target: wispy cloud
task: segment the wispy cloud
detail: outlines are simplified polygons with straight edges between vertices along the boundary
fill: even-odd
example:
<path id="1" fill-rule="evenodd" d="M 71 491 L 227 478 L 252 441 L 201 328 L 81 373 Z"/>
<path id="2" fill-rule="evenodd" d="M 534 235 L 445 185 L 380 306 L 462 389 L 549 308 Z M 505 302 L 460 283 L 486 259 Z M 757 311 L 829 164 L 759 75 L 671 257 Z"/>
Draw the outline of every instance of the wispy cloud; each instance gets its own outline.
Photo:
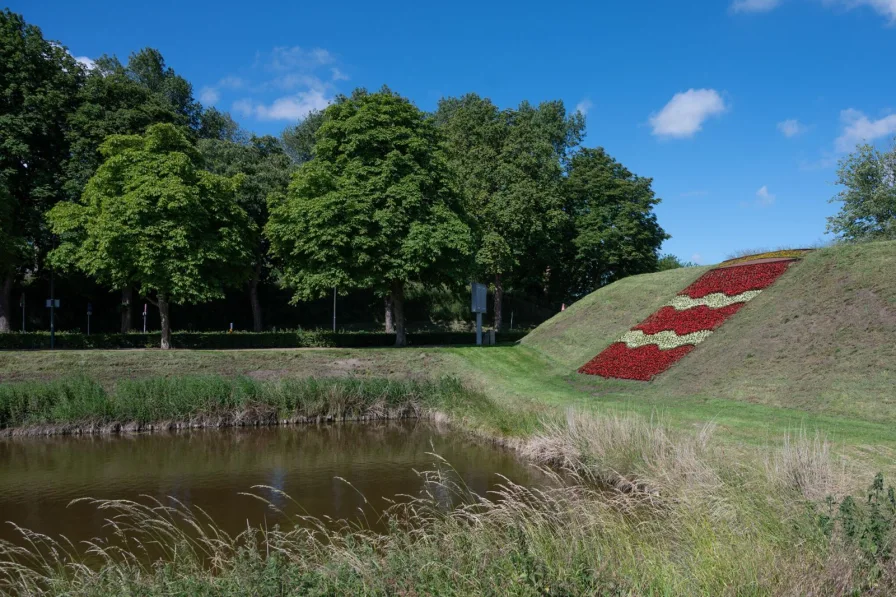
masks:
<path id="1" fill-rule="evenodd" d="M 707 119 L 722 114 L 727 108 L 721 95 L 714 89 L 689 89 L 688 91 L 677 93 L 659 112 L 652 115 L 649 120 L 653 128 L 653 134 L 657 136 L 675 138 L 684 138 L 691 137 L 701 130 L 703 124 Z"/>
<path id="2" fill-rule="evenodd" d="M 576 106 L 576 111 L 580 112 L 585 116 L 593 106 L 593 104 L 591 100 L 587 98 L 583 98 Z"/>
<path id="3" fill-rule="evenodd" d="M 266 69 L 276 71 L 305 70 L 311 70 L 318 67 L 335 63 L 335 58 L 328 50 L 320 48 L 305 49 L 299 46 L 288 47 L 284 46 L 274 47 L 268 55 L 258 54 L 257 59 Z"/>
<path id="4" fill-rule="evenodd" d="M 708 191 L 704 190 L 694 190 L 680 193 L 678 197 L 686 198 L 703 197 L 708 195 Z"/>
<path id="5" fill-rule="evenodd" d="M 200 101 L 204 104 L 209 105 L 215 104 L 219 101 L 220 97 L 219 91 L 215 88 L 206 86 L 201 89 L 199 96 Z"/>
<path id="6" fill-rule="evenodd" d="M 94 61 L 88 57 L 84 56 L 79 56 L 74 59 L 88 70 L 93 70 L 96 66 Z"/>
<path id="7" fill-rule="evenodd" d="M 805 133 L 809 127 L 801 123 L 795 119 L 788 119 L 776 124 L 778 129 L 785 137 L 791 138 Z"/>
<path id="8" fill-rule="evenodd" d="M 769 207 L 775 203 L 776 199 L 776 195 L 771 193 L 766 185 L 764 185 L 758 189 L 755 194 L 755 200 L 751 201 L 743 201 L 740 203 L 741 207 L 755 207 L 762 208 Z"/>
<path id="9" fill-rule="evenodd" d="M 698 253 L 693 253 L 690 260 L 694 263 L 698 264 L 698 265 L 702 264 L 703 260 L 702 255 Z"/>
<path id="10" fill-rule="evenodd" d="M 774 9 L 780 4 L 780 0 L 735 0 L 731 5 L 731 10 L 736 13 L 757 13 L 768 12 Z"/>
<path id="11" fill-rule="evenodd" d="M 843 128 L 841 135 L 836 139 L 835 144 L 837 151 L 844 152 L 852 151 L 858 144 L 865 142 L 872 142 L 880 138 L 896 134 L 896 114 L 888 115 L 876 120 L 869 119 L 863 112 L 851 108 L 841 111 L 840 117 Z"/>
<path id="12" fill-rule="evenodd" d="M 339 69 L 334 67 L 335 68 L 331 68 L 332 80 L 335 81 L 348 81 L 350 77 Z"/>
<path id="13" fill-rule="evenodd" d="M 824 5 L 836 8 L 848 10 L 860 8 L 870 8 L 893 23 L 896 23 L 896 0 L 818 0 Z M 760 13 L 772 11 L 780 5 L 783 0 L 734 0 L 730 6 L 732 13 Z"/>
<path id="14" fill-rule="evenodd" d="M 239 114 L 246 117 L 251 117 L 266 121 L 275 120 L 281 120 L 294 121 L 304 119 L 311 111 L 324 109 L 330 104 L 331 99 L 326 97 L 322 91 L 318 89 L 299 92 L 292 96 L 278 98 L 269 104 L 254 101 L 248 98 L 234 102 L 232 109 Z"/>

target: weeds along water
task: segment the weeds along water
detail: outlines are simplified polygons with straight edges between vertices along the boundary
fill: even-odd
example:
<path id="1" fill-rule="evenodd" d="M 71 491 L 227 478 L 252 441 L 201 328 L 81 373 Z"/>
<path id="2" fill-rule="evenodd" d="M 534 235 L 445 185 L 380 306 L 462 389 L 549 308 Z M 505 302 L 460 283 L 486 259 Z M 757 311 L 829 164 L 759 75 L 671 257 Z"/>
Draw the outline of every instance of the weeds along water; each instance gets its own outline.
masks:
<path id="1" fill-rule="evenodd" d="M 447 412 L 470 411 L 486 418 L 497 411 L 491 402 L 465 388 L 457 379 L 447 377 L 437 380 L 402 380 L 355 378 L 300 379 L 271 382 L 242 377 L 204 376 L 185 376 L 119 380 L 110 390 L 85 376 L 49 382 L 25 382 L 0 385 L 0 429 L 7 434 L 89 433 L 149 430 L 163 428 L 242 426 L 328 421 L 396 419 L 429 416 L 437 410 Z"/>
<path id="2" fill-rule="evenodd" d="M 389 532 L 373 532 L 363 519 L 333 523 L 308 517 L 275 527 L 250 528 L 229 535 L 201 510 L 171 501 L 93 501 L 119 539 L 114 545 L 97 541 L 90 545 L 90 565 L 64 540 L 22 531 L 25 545 L 0 545 L 0 587 L 9 593 L 184 595 L 206 594 L 541 595 L 766 595 L 891 594 L 896 587 L 893 553 L 896 498 L 877 478 L 871 492 L 850 497 L 823 438 L 798 431 L 764 453 L 732 452 L 730 445 L 716 440 L 713 425 L 689 434 L 637 416 L 602 416 L 575 411 L 533 416 L 496 405 L 452 380 L 433 382 L 377 382 L 364 389 L 357 380 L 300 381 L 304 398 L 281 404 L 276 398 L 287 386 L 262 387 L 251 382 L 190 379 L 142 382 L 130 387 L 152 393 L 153 412 L 167 417 L 249 405 L 241 396 L 291 412 L 338 413 L 372 404 L 398 408 L 408 404 L 449 413 L 456 424 L 499 439 L 534 462 L 549 467 L 557 482 L 546 488 L 525 487 L 507 479 L 494 494 L 476 495 L 442 462 L 427 473 L 424 494 L 398 497 L 380 514 Z M 96 386 L 79 379 L 50 392 L 46 406 L 32 406 L 6 420 L 36 424 L 59 421 L 70 412 L 105 413 L 105 421 L 124 419 L 117 389 L 93 401 L 111 410 L 53 410 L 67 399 L 62 388 L 82 388 L 72 396 L 97 396 Z M 163 400 L 194 387 L 207 388 L 204 410 L 178 410 L 181 399 Z M 286 495 L 272 501 L 272 487 L 255 487 L 250 491 L 273 507 Z M 4 395 L 5 404 L 21 405 L 21 387 Z M 230 391 L 223 407 L 213 388 Z M 448 506 L 445 495 L 463 498 Z M 148 550 L 161 555 L 147 559 Z"/>

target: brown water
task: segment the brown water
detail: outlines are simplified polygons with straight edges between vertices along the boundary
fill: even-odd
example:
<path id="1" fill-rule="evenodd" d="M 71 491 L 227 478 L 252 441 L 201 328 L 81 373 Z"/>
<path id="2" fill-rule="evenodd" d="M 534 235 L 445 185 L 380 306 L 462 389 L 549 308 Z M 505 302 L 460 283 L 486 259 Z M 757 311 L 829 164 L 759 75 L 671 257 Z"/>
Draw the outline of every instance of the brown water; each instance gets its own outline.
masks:
<path id="1" fill-rule="evenodd" d="M 276 513 L 255 499 L 240 494 L 254 485 L 269 485 L 287 492 L 312 516 L 357 519 L 360 506 L 365 508 L 371 526 L 377 528 L 375 513 L 387 505 L 384 499 L 401 494 L 419 494 L 424 484 L 415 471 L 434 469 L 433 451 L 448 461 L 471 489 L 482 495 L 503 481 L 496 474 L 504 475 L 521 484 L 539 484 L 545 479 L 506 450 L 476 442 L 458 433 L 441 432 L 425 422 L 378 425 L 355 424 L 199 431 L 148 435 L 46 438 L 32 438 L 0 441 L 0 522 L 8 521 L 53 536 L 63 534 L 76 543 L 103 534 L 105 515 L 86 503 L 69 505 L 70 500 L 83 497 L 142 500 L 141 494 L 164 500 L 170 495 L 188 506 L 200 506 L 224 529 L 235 534 L 250 525 L 281 523 Z M 18 542 L 18 535 L 10 524 L 0 524 L 0 538 Z M 291 515 L 301 511 L 283 498 L 272 498 Z M 367 507 L 359 492 L 371 502 Z"/>

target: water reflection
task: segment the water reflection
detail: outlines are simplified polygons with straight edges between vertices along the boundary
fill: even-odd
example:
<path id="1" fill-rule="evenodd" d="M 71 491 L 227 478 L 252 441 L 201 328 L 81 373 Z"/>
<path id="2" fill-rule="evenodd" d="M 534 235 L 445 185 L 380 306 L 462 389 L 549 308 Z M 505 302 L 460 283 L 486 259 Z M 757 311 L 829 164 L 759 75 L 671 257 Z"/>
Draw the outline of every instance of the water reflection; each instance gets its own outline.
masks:
<path id="1" fill-rule="evenodd" d="M 428 453 L 435 452 L 448 461 L 466 485 L 481 495 L 501 482 L 498 472 L 522 484 L 542 483 L 539 474 L 506 451 L 471 441 L 461 434 L 444 432 L 424 423 L 395 423 L 383 425 L 359 424 L 198 431 L 169 434 L 64 438 L 32 438 L 0 441 L 0 519 L 47 534 L 63 534 L 76 542 L 100 535 L 105 516 L 87 503 L 68 506 L 71 500 L 82 497 L 138 500 L 142 494 L 162 500 L 171 495 L 189 506 L 199 506 L 209 513 L 225 531 L 235 533 L 250 525 L 283 522 L 279 515 L 256 500 L 240 494 L 254 485 L 266 485 L 289 494 L 301 507 L 274 491 L 264 494 L 277 507 L 289 514 L 306 513 L 317 517 L 356 518 L 362 508 L 368 521 L 375 525 L 377 515 L 396 494 L 419 494 L 425 484 L 415 471 L 432 469 L 435 459 Z M 447 507 L 453 498 L 441 488 L 430 485 L 430 491 Z M 9 524 L 0 525 L 0 538 L 16 540 L 17 535 Z"/>

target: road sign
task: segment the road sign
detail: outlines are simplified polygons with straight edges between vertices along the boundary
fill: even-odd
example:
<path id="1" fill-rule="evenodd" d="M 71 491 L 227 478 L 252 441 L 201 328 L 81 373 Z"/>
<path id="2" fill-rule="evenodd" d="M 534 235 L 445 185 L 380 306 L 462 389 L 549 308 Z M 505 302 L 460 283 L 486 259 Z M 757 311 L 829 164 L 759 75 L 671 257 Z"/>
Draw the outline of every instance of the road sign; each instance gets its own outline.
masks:
<path id="1" fill-rule="evenodd" d="M 487 285 L 473 282 L 471 290 L 471 312 L 476 313 L 487 313 Z"/>
<path id="2" fill-rule="evenodd" d="M 46 308 L 50 308 L 52 307 L 59 308 L 60 306 L 60 300 L 58 299 L 52 300 L 47 298 L 46 303 Z"/>
<path id="3" fill-rule="evenodd" d="M 87 314 L 88 316 L 92 315 L 92 304 L 89 302 L 88 301 L 87 308 Z"/>

